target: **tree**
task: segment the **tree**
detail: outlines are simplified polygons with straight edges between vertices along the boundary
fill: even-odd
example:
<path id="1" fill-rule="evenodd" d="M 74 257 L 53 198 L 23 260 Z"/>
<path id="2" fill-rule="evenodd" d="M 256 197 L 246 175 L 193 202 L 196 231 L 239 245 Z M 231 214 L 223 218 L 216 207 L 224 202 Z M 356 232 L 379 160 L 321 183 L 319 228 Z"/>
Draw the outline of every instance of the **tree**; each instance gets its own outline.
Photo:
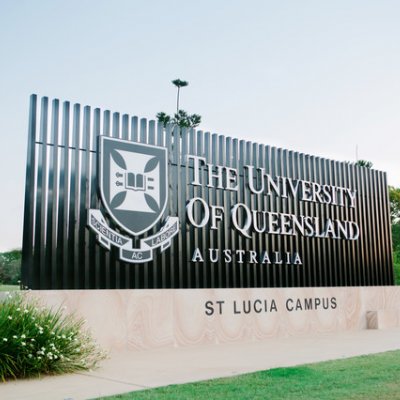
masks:
<path id="1" fill-rule="evenodd" d="M 176 79 L 171 82 L 177 87 L 177 113 L 179 113 L 179 104 L 180 88 L 188 86 L 188 83 L 189 82 L 178 79 Z"/>
<path id="2" fill-rule="evenodd" d="M 390 207 L 391 219 L 393 224 L 399 224 L 400 222 L 400 188 L 396 188 L 391 186 L 389 186 L 389 195 Z"/>
<path id="3" fill-rule="evenodd" d="M 183 128 L 193 128 L 198 126 L 201 122 L 201 116 L 197 114 L 188 114 L 186 111 L 179 108 L 180 94 L 180 88 L 188 86 L 188 82 L 180 79 L 176 79 L 171 82 L 177 87 L 177 108 L 176 112 L 172 117 L 168 114 L 164 112 L 157 113 L 156 117 L 158 122 L 162 123 L 165 128 L 169 124 Z"/>
<path id="4" fill-rule="evenodd" d="M 373 165 L 374 164 L 370 161 L 360 159 L 355 162 L 355 165 L 362 167 L 368 168 L 371 169 Z"/>

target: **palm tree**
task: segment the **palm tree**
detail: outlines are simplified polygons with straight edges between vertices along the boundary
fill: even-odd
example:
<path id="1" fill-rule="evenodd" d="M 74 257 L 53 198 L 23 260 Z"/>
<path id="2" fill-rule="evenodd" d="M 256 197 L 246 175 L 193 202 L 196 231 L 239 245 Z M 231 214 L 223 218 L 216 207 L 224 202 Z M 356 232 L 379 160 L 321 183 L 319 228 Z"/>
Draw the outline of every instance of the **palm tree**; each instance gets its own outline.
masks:
<path id="1" fill-rule="evenodd" d="M 171 82 L 178 88 L 177 95 L 177 114 L 179 111 L 179 104 L 180 88 L 188 86 L 188 82 L 180 79 L 176 79 Z"/>
<path id="2" fill-rule="evenodd" d="M 362 167 L 365 167 L 371 169 L 373 165 L 373 163 L 371 161 L 365 160 L 360 159 L 355 162 L 355 165 Z"/>

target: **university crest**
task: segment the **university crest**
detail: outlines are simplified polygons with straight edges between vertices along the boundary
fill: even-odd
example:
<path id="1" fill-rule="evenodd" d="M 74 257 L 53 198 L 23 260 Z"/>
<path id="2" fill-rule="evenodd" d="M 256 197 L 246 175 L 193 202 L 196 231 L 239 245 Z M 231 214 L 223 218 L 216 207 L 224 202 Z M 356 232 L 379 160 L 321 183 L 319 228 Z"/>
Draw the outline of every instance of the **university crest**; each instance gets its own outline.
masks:
<path id="1" fill-rule="evenodd" d="M 139 236 L 153 228 L 162 217 L 167 206 L 168 175 L 167 152 L 166 148 L 101 136 L 100 141 L 99 165 L 100 171 L 99 183 L 102 202 L 112 220 L 122 229 L 133 236 Z M 141 239 L 139 248 L 133 248 L 131 239 L 110 228 L 100 210 L 90 209 L 88 215 L 88 226 L 97 233 L 99 242 L 109 250 L 112 244 L 120 248 L 120 259 L 126 261 L 135 263 L 151 261 L 153 257 L 153 250 L 159 247 L 163 250 L 170 246 L 172 237 L 179 232 L 179 222 L 177 217 L 167 217 L 165 222 L 160 231 L 148 237 Z"/>

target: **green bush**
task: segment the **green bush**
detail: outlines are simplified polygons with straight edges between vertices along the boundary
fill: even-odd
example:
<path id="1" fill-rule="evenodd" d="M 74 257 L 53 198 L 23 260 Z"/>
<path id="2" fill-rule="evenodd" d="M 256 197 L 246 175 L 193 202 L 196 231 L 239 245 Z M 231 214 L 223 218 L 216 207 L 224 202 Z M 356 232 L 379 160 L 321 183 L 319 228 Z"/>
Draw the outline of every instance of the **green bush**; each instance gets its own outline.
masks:
<path id="1" fill-rule="evenodd" d="M 400 249 L 398 250 L 393 252 L 394 269 L 395 277 L 395 283 L 396 285 L 400 285 Z"/>
<path id="2" fill-rule="evenodd" d="M 4 381 L 10 378 L 23 378 L 43 374 L 57 374 L 91 369 L 95 367 L 105 356 L 88 334 L 82 331 L 84 320 L 76 318 L 72 315 L 64 315 L 64 310 L 60 308 L 55 311 L 41 307 L 37 301 L 28 296 L 18 293 L 13 293 L 6 296 L 0 303 L 0 379 Z"/>
<path id="3" fill-rule="evenodd" d="M 0 283 L 10 285 L 17 285 L 21 278 L 21 250 L 13 250 L 5 253 L 0 253 Z"/>

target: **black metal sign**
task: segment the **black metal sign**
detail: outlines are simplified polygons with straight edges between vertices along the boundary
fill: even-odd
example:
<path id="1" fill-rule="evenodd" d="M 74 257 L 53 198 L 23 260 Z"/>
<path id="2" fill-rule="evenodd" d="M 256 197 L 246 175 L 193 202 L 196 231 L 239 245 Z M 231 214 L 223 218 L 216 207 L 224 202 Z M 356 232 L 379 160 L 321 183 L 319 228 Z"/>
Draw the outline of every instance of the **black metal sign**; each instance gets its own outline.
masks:
<path id="1" fill-rule="evenodd" d="M 260 287 L 393 285 L 393 273 L 387 185 L 385 173 L 344 163 L 198 131 L 158 126 L 154 122 L 109 112 L 85 107 L 82 115 L 80 105 L 75 104 L 71 116 L 70 103 L 64 103 L 60 121 L 59 101 L 54 99 L 50 119 L 47 98 L 42 99 L 39 121 L 36 98 L 33 94 L 31 104 L 26 191 L 23 254 L 23 284 L 36 289 L 57 288 L 151 288 Z"/>

